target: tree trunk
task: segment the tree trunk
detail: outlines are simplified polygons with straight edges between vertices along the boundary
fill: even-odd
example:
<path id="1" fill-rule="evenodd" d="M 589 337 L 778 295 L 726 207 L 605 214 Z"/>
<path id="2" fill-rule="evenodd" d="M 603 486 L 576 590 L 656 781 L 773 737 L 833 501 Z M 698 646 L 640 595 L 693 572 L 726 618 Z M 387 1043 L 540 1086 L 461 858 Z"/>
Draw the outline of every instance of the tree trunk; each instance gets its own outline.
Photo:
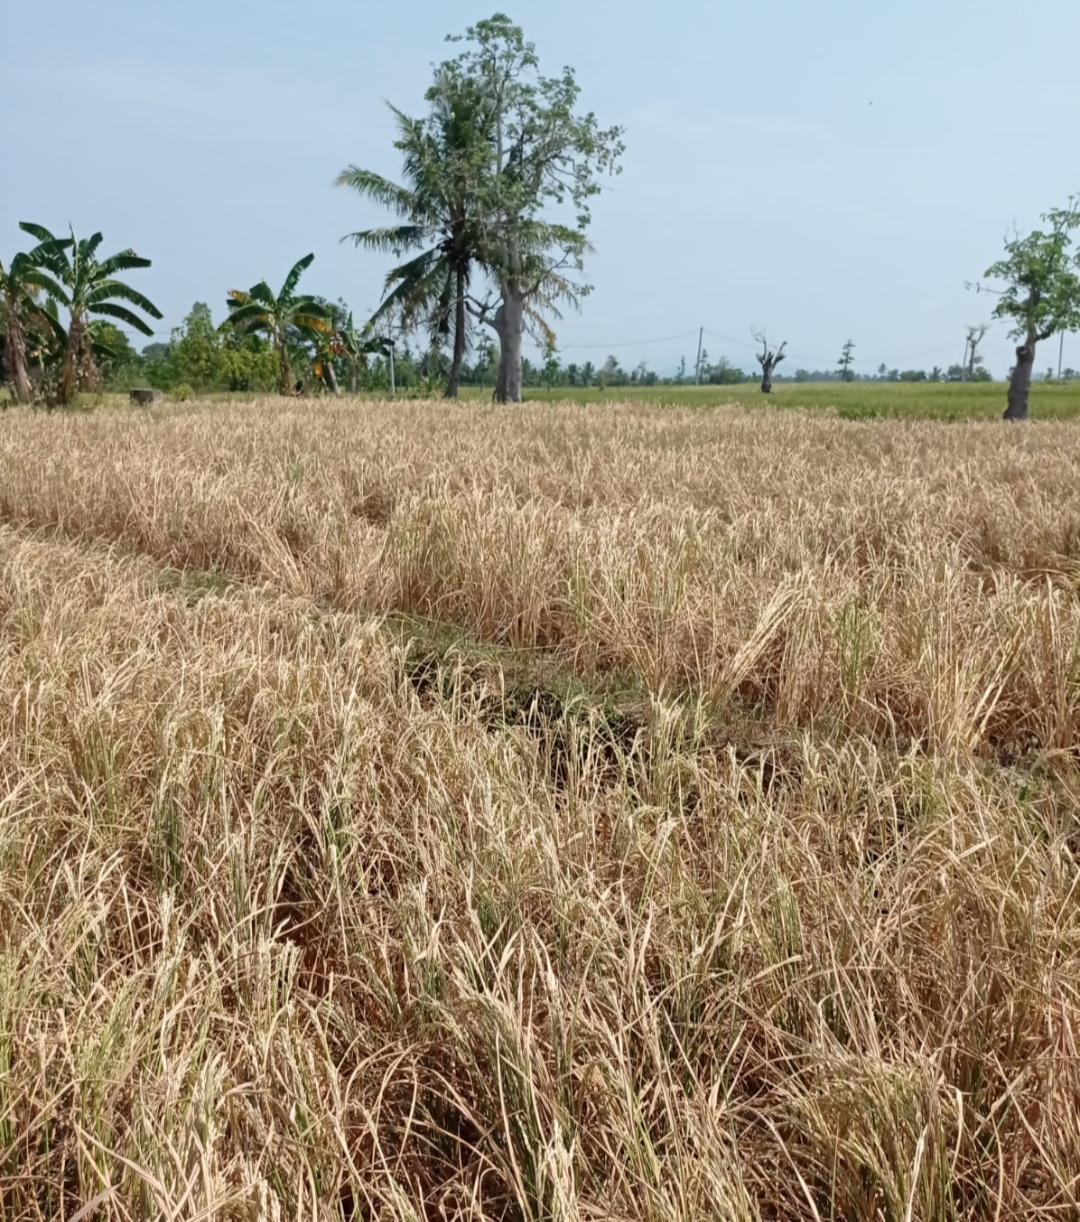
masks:
<path id="1" fill-rule="evenodd" d="M 772 384 L 771 379 L 772 367 L 766 363 L 763 367 L 763 373 L 761 385 L 761 391 L 764 395 L 772 392 Z"/>
<path id="2" fill-rule="evenodd" d="M 292 390 L 292 376 L 287 347 L 286 343 L 282 340 L 279 347 L 279 393 L 284 396 L 288 396 Z"/>
<path id="3" fill-rule="evenodd" d="M 1016 348 L 1016 363 L 1010 381 L 1008 395 L 1008 405 L 1003 418 L 1009 420 L 1024 420 L 1029 418 L 1029 397 L 1036 351 L 1036 340 L 1030 336 L 1026 343 Z"/>
<path id="4" fill-rule="evenodd" d="M 518 285 L 508 284 L 503 288 L 503 299 L 495 315 L 494 326 L 500 341 L 500 359 L 496 398 L 498 402 L 520 403 L 522 398 L 522 344 L 524 328 L 524 296 Z"/>
<path id="5" fill-rule="evenodd" d="M 467 319 L 465 295 L 466 291 L 466 278 L 464 268 L 457 268 L 456 279 L 455 324 L 453 357 L 445 397 L 450 398 L 458 398 L 461 369 L 464 361 L 467 324 Z"/>
<path id="6" fill-rule="evenodd" d="M 328 385 L 335 397 L 340 397 L 341 392 L 337 380 L 333 364 L 331 359 L 328 358 L 323 361 L 323 367 Z"/>
<path id="7" fill-rule="evenodd" d="M 76 388 L 77 374 L 83 335 L 82 320 L 72 317 L 70 325 L 58 393 L 58 401 L 60 405 L 65 406 L 70 403 L 74 396 Z"/>
<path id="8" fill-rule="evenodd" d="M 32 390 L 26 364 L 25 338 L 23 334 L 21 320 L 9 314 L 6 353 L 17 402 L 25 404 L 30 402 Z"/>

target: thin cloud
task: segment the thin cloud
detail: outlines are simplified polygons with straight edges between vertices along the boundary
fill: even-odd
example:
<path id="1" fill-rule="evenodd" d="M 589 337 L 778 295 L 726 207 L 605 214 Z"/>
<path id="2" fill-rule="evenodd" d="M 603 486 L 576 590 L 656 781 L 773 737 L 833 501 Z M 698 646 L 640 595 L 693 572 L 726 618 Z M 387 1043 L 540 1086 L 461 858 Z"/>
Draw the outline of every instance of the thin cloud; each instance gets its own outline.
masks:
<path id="1" fill-rule="evenodd" d="M 183 71 L 165 63 L 120 59 L 75 67 L 56 75 L 61 89 L 82 99 L 117 103 L 134 108 L 157 126 L 162 124 L 218 144 L 270 144 L 295 143 L 303 147 L 335 148 L 356 143 L 357 125 L 349 120 L 348 100 L 325 96 L 325 86 L 298 80 L 283 82 L 270 74 L 247 68 L 184 67 Z"/>

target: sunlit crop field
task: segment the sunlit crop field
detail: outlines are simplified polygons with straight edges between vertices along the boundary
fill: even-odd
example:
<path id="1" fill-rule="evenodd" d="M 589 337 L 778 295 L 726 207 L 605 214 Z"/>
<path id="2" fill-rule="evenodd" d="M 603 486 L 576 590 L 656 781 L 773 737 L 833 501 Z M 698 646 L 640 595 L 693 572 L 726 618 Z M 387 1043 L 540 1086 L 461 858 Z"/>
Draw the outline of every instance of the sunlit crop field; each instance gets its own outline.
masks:
<path id="1" fill-rule="evenodd" d="M 858 381 L 846 384 L 839 382 L 803 383 L 775 383 L 770 396 L 763 396 L 756 381 L 730 386 L 662 385 L 604 389 L 593 387 L 529 387 L 524 394 L 529 401 L 571 401 L 595 404 L 630 402 L 645 404 L 706 407 L 737 404 L 757 408 L 763 406 L 821 411 L 846 419 L 892 419 L 999 420 L 1006 406 L 1007 387 L 1004 382 L 944 383 L 897 383 Z M 1035 382 L 1031 391 L 1031 415 L 1041 419 L 1069 419 L 1080 417 L 1080 381 L 1056 383 Z M 463 395 L 481 397 L 478 388 L 464 388 Z"/>
<path id="2" fill-rule="evenodd" d="M 1075 1218 L 1080 1210 L 1080 432 L 1068 423 L 850 422 L 819 413 L 677 407 L 264 401 L 66 415 L 8 411 L 0 416 L 0 1208 L 4 1219 L 261 1218 L 582 1220 Z"/>

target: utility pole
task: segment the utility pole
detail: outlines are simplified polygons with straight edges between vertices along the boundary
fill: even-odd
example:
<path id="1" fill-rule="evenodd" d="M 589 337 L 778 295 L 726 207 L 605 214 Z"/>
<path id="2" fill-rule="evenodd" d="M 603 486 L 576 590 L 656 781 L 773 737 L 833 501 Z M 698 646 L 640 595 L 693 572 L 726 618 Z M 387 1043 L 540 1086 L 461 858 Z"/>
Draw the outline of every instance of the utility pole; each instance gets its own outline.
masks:
<path id="1" fill-rule="evenodd" d="M 703 345 L 703 335 L 704 329 L 702 326 L 699 331 L 699 341 L 696 365 L 695 370 L 695 384 L 700 385 L 701 373 L 701 356 Z"/>

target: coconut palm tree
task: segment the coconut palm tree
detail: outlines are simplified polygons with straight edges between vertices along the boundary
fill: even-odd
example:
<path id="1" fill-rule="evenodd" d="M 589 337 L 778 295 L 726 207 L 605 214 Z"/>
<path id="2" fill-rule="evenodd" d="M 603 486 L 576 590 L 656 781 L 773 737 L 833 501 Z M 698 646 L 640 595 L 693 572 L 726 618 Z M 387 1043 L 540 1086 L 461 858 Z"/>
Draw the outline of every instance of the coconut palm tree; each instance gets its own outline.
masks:
<path id="1" fill-rule="evenodd" d="M 397 257 L 414 252 L 413 257 L 391 270 L 384 283 L 384 299 L 372 321 L 391 313 L 400 314 L 406 329 L 419 322 L 428 326 L 435 343 L 453 334 L 453 354 L 446 387 L 446 397 L 456 397 L 467 345 L 468 319 L 466 300 L 472 269 L 483 261 L 485 230 L 477 184 L 492 153 L 491 103 L 474 82 L 442 72 L 427 96 L 432 108 L 428 118 L 416 121 L 391 106 L 399 134 L 394 146 L 403 154 L 403 186 L 370 171 L 351 165 L 338 176 L 337 183 L 389 209 L 401 219 L 401 224 L 352 233 L 343 238 L 359 247 Z"/>
<path id="2" fill-rule="evenodd" d="M 70 402 L 76 390 L 79 378 L 92 376 L 95 368 L 90 323 L 93 316 L 114 319 L 147 336 L 153 336 L 153 330 L 129 305 L 159 321 L 163 315 L 146 297 L 116 277 L 116 273 L 151 266 L 151 261 L 138 256 L 130 249 L 99 261 L 97 253 L 103 239 L 100 231 L 87 239 L 59 239 L 43 226 L 23 221 L 19 227 L 41 243 L 29 257 L 35 265 L 33 279 L 55 303 L 68 311 L 69 317 L 57 400 L 62 405 Z"/>
<path id="3" fill-rule="evenodd" d="M 314 254 L 310 253 L 295 264 L 289 273 L 279 293 L 275 294 L 264 280 L 247 291 L 231 290 L 228 305 L 230 315 L 221 328 L 232 326 L 240 331 L 260 332 L 266 335 L 279 354 L 279 392 L 285 396 L 292 390 L 292 374 L 289 347 L 299 332 L 305 339 L 304 332 L 321 332 L 326 326 L 327 313 L 325 305 L 312 295 L 297 295 L 296 290 L 301 276 L 314 260 Z"/>

